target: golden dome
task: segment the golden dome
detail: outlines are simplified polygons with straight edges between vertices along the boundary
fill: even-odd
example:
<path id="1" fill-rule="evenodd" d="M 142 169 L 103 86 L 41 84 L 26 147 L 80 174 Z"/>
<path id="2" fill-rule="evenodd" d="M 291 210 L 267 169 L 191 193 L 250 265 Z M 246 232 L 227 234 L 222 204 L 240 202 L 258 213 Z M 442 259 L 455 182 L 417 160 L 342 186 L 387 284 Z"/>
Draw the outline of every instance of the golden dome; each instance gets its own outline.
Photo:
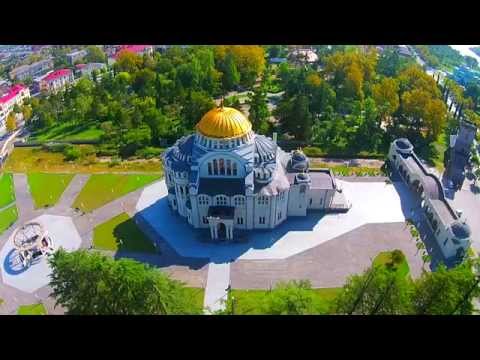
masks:
<path id="1" fill-rule="evenodd" d="M 227 107 L 218 107 L 207 112 L 196 126 L 197 130 L 204 136 L 215 138 L 231 138 L 245 135 L 252 130 L 252 125 L 248 119 L 239 111 L 233 108 Z"/>

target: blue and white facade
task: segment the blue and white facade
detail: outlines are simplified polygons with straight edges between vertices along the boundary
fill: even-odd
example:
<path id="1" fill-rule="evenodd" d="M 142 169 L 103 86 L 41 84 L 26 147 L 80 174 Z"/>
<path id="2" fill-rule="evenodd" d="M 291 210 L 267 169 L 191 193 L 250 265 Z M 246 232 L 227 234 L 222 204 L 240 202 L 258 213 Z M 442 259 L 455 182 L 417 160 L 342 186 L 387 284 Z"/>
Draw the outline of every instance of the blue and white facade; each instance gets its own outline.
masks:
<path id="1" fill-rule="evenodd" d="M 182 138 L 164 153 L 163 158 L 168 195 L 169 206 L 195 228 L 209 229 L 212 240 L 234 240 L 235 230 L 272 229 L 284 222 L 290 216 L 305 216 L 308 210 L 339 211 L 347 211 L 350 207 L 332 173 L 328 169 L 310 170 L 308 158 L 299 150 L 287 154 L 271 138 L 256 134 L 252 131 L 237 137 L 223 139 L 208 137 L 197 131 L 196 133 Z"/>

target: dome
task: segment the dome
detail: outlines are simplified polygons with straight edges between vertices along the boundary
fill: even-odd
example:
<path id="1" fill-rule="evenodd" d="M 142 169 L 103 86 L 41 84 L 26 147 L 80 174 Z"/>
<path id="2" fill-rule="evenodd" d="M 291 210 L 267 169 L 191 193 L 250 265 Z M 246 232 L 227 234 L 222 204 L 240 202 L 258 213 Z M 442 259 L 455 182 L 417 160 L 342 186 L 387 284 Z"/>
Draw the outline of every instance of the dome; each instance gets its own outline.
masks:
<path id="1" fill-rule="evenodd" d="M 462 239 L 470 237 L 471 233 L 470 227 L 466 224 L 457 221 L 452 224 L 451 229 L 455 237 Z"/>
<path id="2" fill-rule="evenodd" d="M 218 107 L 207 112 L 196 126 L 197 130 L 204 136 L 215 138 L 232 138 L 245 135 L 251 131 L 252 125 L 248 119 L 239 111 L 233 108 L 227 107 Z"/>

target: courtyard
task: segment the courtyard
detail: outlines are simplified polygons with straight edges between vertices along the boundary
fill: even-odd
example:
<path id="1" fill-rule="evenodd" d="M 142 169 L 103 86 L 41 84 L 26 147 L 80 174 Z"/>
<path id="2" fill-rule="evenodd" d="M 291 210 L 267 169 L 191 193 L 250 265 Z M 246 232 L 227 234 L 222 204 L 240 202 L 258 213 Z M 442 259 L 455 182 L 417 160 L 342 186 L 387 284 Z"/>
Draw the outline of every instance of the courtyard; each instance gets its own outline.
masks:
<path id="1" fill-rule="evenodd" d="M 6 180 L 12 183 L 11 193 L 8 197 L 9 207 L 14 206 L 18 214 L 0 235 L 1 280 L 0 287 L 0 313 L 9 314 L 17 313 L 20 306 L 43 303 L 48 314 L 62 313 L 62 309 L 55 308 L 48 284 L 50 270 L 46 258 L 24 271 L 12 265 L 12 246 L 10 238 L 15 228 L 28 221 L 39 221 L 48 229 L 56 248 L 61 246 L 69 250 L 84 248 L 96 249 L 116 258 L 127 257 L 154 265 L 174 278 L 184 282 L 202 296 L 205 309 L 209 311 L 221 310 L 227 297 L 227 287 L 242 290 L 263 290 L 271 288 L 280 281 L 309 279 L 315 289 L 342 287 L 347 278 L 368 268 L 379 253 L 399 249 L 404 253 L 410 266 L 411 276 L 418 277 L 423 270 L 429 270 L 429 264 L 425 263 L 405 222 L 406 218 L 421 221 L 414 199 L 402 182 L 386 182 L 384 178 L 370 178 L 352 177 L 339 179 L 338 183 L 353 204 L 349 212 L 340 214 L 310 213 L 304 218 L 290 218 L 274 230 L 239 234 L 242 241 L 229 244 L 216 244 L 204 242 L 202 232 L 191 229 L 181 217 L 172 213 L 167 204 L 165 182 L 156 176 L 125 180 L 112 188 L 109 195 L 102 194 L 101 200 L 95 199 L 95 186 L 87 185 L 101 175 L 76 174 L 66 180 L 62 175 L 52 180 L 62 185 L 53 187 L 54 197 L 30 185 L 32 181 L 26 174 L 16 173 Z M 471 192 L 467 183 L 452 201 L 471 218 L 480 210 L 478 195 Z M 85 199 L 90 198 L 97 203 L 85 207 L 86 213 L 75 208 L 80 195 Z M 475 235 L 473 247 L 477 249 L 480 243 L 476 224 L 472 223 Z M 38 194 L 48 201 L 48 207 L 38 207 Z M 134 236 L 136 241 L 130 242 L 125 238 Z M 105 193 L 105 187 L 99 186 L 98 191 Z"/>

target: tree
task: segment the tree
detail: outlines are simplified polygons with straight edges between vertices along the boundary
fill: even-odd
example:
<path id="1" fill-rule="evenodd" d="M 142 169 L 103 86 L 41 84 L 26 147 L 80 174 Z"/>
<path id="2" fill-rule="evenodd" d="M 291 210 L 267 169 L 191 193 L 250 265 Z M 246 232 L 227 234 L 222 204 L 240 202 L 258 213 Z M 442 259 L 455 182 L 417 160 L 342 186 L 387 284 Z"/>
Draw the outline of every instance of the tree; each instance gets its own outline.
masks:
<path id="1" fill-rule="evenodd" d="M 32 107 L 28 105 L 24 104 L 22 107 L 22 109 L 23 119 L 27 122 L 31 119 L 32 115 Z"/>
<path id="2" fill-rule="evenodd" d="M 420 279 L 415 282 L 414 290 L 412 300 L 415 314 L 443 315 L 458 314 L 472 314 L 473 310 L 472 299 L 480 294 L 478 287 L 471 291 L 477 280 L 475 275 L 472 271 L 472 263 L 466 260 L 464 263 L 451 269 L 447 269 L 444 265 L 440 265 L 434 272 L 425 272 Z"/>
<path id="3" fill-rule="evenodd" d="M 6 124 L 7 131 L 11 132 L 15 130 L 16 130 L 17 126 L 16 117 L 15 113 L 12 110 L 7 117 Z"/>
<path id="4" fill-rule="evenodd" d="M 85 61 L 91 63 L 91 62 L 96 63 L 105 63 L 106 61 L 106 55 L 102 49 L 99 46 L 91 45 L 86 48 L 87 54 L 85 57 Z"/>
<path id="5" fill-rule="evenodd" d="M 239 85 L 240 79 L 240 74 L 238 71 L 233 55 L 230 53 L 226 55 L 225 62 L 223 69 L 223 82 L 224 90 L 228 91 L 233 89 Z"/>
<path id="6" fill-rule="evenodd" d="M 152 135 L 150 127 L 144 125 L 137 128 L 130 129 L 123 134 L 120 146 L 120 153 L 122 157 L 128 157 L 134 155 L 136 151 L 142 148 L 147 146 L 151 143 Z"/>
<path id="7" fill-rule="evenodd" d="M 231 54 L 240 75 L 240 81 L 243 86 L 249 87 L 253 86 L 257 78 L 264 70 L 266 64 L 265 57 L 265 51 L 263 47 L 254 45 L 233 45 L 229 46 L 215 46 L 215 55 L 219 63 L 224 62 L 226 59 L 228 54 Z"/>
<path id="8" fill-rule="evenodd" d="M 253 92 L 249 97 L 248 105 L 250 105 L 249 114 L 249 118 L 252 122 L 255 131 L 263 134 L 268 133 L 269 129 L 269 125 L 270 112 L 268 108 L 267 101 L 267 95 L 264 86 L 260 86 L 255 88 Z"/>
<path id="9" fill-rule="evenodd" d="M 182 109 L 182 115 L 185 123 L 185 127 L 189 130 L 193 128 L 199 121 L 204 114 L 216 106 L 212 98 L 208 96 L 205 92 L 201 91 L 190 91 L 185 103 Z"/>
<path id="10" fill-rule="evenodd" d="M 283 130 L 295 136 L 299 140 L 310 140 L 312 121 L 312 115 L 309 110 L 309 105 L 308 98 L 304 95 L 299 95 L 291 99 L 282 100 L 275 112 L 279 119 Z"/>
<path id="11" fill-rule="evenodd" d="M 49 259 L 52 270 L 50 285 L 53 291 L 52 295 L 55 299 L 57 305 L 61 305 L 66 308 L 68 314 L 75 315 L 132 315 L 198 314 L 202 311 L 193 303 L 192 298 L 181 283 L 171 279 L 165 274 L 156 269 L 142 263 L 129 259 L 114 260 L 99 253 L 82 250 L 69 253 L 62 249 L 58 249 Z"/>
<path id="12" fill-rule="evenodd" d="M 470 56 L 464 56 L 465 62 L 467 66 L 473 69 L 476 69 L 478 67 L 478 63 L 477 59 L 474 58 Z"/>
<path id="13" fill-rule="evenodd" d="M 126 72 L 132 74 L 139 70 L 142 64 L 142 58 L 136 54 L 128 50 L 122 50 L 117 54 L 117 59 L 114 65 L 115 72 Z"/>
<path id="14" fill-rule="evenodd" d="M 312 290 L 310 282 L 304 280 L 302 281 L 293 281 L 285 283 L 280 283 L 268 294 L 262 307 L 262 313 L 269 315 L 296 315 L 317 314 L 318 310 L 315 306 L 315 295 Z"/>
<path id="15" fill-rule="evenodd" d="M 411 292 L 411 288 L 409 280 L 403 276 L 399 276 L 395 270 L 391 270 L 384 266 L 377 266 L 369 269 L 361 275 L 356 275 L 352 276 L 348 279 L 341 292 L 336 299 L 336 312 L 340 314 L 381 315 L 399 315 L 411 313 L 410 300 Z"/>
<path id="16" fill-rule="evenodd" d="M 380 114 L 382 121 L 384 121 L 390 116 L 398 110 L 399 104 L 399 94 L 398 96 L 399 87 L 398 83 L 395 79 L 391 78 L 385 77 L 379 83 L 372 85 L 372 95 L 374 99 Z"/>

